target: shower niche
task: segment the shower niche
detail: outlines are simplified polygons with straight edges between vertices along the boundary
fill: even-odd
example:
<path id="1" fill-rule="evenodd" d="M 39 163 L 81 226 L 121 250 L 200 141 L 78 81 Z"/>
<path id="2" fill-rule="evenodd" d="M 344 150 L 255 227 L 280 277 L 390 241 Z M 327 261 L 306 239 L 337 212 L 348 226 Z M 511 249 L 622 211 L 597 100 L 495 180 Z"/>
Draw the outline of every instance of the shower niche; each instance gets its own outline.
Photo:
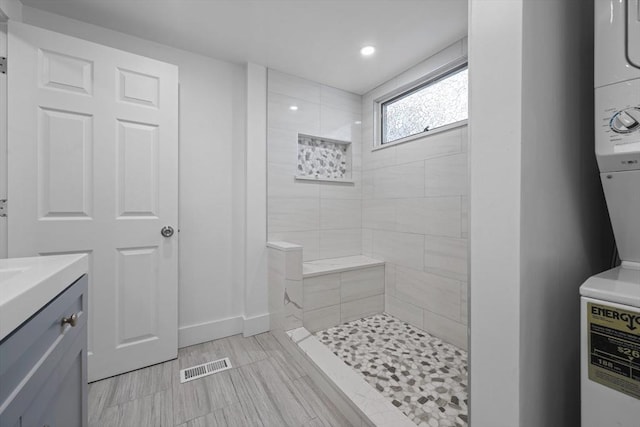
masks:
<path id="1" fill-rule="evenodd" d="M 298 134 L 298 148 L 297 169 L 295 178 L 298 180 L 307 180 L 331 182 L 341 182 L 352 183 L 352 151 L 351 142 L 338 140 L 303 134 Z"/>

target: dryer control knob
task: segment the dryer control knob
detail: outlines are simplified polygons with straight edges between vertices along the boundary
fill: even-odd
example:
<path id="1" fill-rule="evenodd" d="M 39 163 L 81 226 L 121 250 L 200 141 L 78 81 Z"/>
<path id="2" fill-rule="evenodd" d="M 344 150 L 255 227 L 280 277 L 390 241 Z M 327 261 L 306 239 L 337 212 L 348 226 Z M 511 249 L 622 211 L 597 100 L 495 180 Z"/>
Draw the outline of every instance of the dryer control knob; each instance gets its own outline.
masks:
<path id="1" fill-rule="evenodd" d="M 613 131 L 617 133 L 624 134 L 630 133 L 640 129 L 640 108 L 636 107 L 632 107 L 624 110 L 619 111 L 611 118 L 610 123 L 610 127 Z"/>

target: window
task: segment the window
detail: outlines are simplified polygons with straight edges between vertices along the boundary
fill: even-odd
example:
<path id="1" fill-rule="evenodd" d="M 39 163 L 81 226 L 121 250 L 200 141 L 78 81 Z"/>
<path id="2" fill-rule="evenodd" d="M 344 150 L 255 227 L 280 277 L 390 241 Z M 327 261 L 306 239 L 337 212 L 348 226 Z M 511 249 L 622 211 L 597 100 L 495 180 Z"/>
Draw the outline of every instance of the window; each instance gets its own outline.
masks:
<path id="1" fill-rule="evenodd" d="M 445 74 L 404 92 L 399 95 L 381 103 L 381 144 L 386 144 L 415 136 L 468 119 L 468 68 L 465 64 Z"/>

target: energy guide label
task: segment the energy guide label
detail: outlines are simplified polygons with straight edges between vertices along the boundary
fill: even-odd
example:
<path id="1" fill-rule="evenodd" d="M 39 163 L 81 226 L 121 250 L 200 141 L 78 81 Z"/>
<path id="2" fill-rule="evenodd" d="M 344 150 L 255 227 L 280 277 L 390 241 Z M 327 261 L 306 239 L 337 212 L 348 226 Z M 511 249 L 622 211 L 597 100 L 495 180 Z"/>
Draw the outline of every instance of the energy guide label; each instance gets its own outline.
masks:
<path id="1" fill-rule="evenodd" d="M 640 400 L 640 312 L 634 312 L 600 304 L 588 303 L 587 319 L 589 331 L 589 379 Z"/>

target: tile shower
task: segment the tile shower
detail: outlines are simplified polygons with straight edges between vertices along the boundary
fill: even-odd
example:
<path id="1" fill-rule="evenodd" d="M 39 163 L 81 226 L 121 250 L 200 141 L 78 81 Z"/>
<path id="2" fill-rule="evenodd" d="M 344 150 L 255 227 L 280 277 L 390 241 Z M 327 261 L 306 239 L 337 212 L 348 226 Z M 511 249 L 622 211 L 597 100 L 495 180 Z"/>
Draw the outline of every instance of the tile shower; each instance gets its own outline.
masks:
<path id="1" fill-rule="evenodd" d="M 366 381 L 387 398 L 419 427 L 435 427 L 439 426 L 460 427 L 465 426 L 468 420 L 467 383 L 467 354 L 453 345 L 449 344 L 387 314 L 381 314 L 367 317 L 321 331 L 315 334 L 322 343 L 326 345 L 342 360 L 365 377 Z"/>
<path id="2" fill-rule="evenodd" d="M 361 256 L 302 262 L 302 246 L 286 242 L 269 242 L 268 247 L 270 329 L 274 331 L 286 331 L 313 363 L 359 408 L 365 413 L 364 425 L 396 427 L 414 425 L 436 427 L 465 427 L 467 418 L 467 355 L 465 351 L 424 331 L 383 312 L 384 308 L 368 302 L 382 296 L 375 283 L 384 275 L 382 262 Z M 312 283 L 305 283 L 305 272 L 314 274 Z M 318 310 L 317 305 L 331 304 L 329 298 L 335 298 L 336 303 Z M 361 376 L 356 378 L 348 372 L 351 368 Z M 316 331 L 314 338 L 307 330 Z M 355 420 L 354 425 L 361 425 L 361 420 Z M 354 299 L 344 302 L 345 297 Z M 406 424 L 397 418 L 403 417 Z"/>
<path id="3" fill-rule="evenodd" d="M 268 240 L 274 243 L 269 250 L 270 312 L 282 314 L 272 316 L 272 330 L 286 330 L 303 342 L 315 338 L 366 381 L 357 387 L 367 387 L 384 398 L 387 403 L 360 402 L 366 407 L 385 406 L 374 425 L 394 425 L 392 409 L 419 426 L 466 426 L 467 238 L 467 138 L 466 125 L 410 142 L 374 151 L 369 148 L 373 140 L 373 101 L 391 88 L 385 85 L 361 97 L 270 70 L 268 80 Z M 358 296 L 350 304 L 346 283 L 356 276 Z M 428 59 L 417 72 L 434 66 Z M 462 51 L 462 42 L 448 49 Z M 322 274 L 309 274 L 320 267 Z M 393 83 L 402 82 L 402 74 Z M 310 337 L 304 328 L 316 334 Z"/>

